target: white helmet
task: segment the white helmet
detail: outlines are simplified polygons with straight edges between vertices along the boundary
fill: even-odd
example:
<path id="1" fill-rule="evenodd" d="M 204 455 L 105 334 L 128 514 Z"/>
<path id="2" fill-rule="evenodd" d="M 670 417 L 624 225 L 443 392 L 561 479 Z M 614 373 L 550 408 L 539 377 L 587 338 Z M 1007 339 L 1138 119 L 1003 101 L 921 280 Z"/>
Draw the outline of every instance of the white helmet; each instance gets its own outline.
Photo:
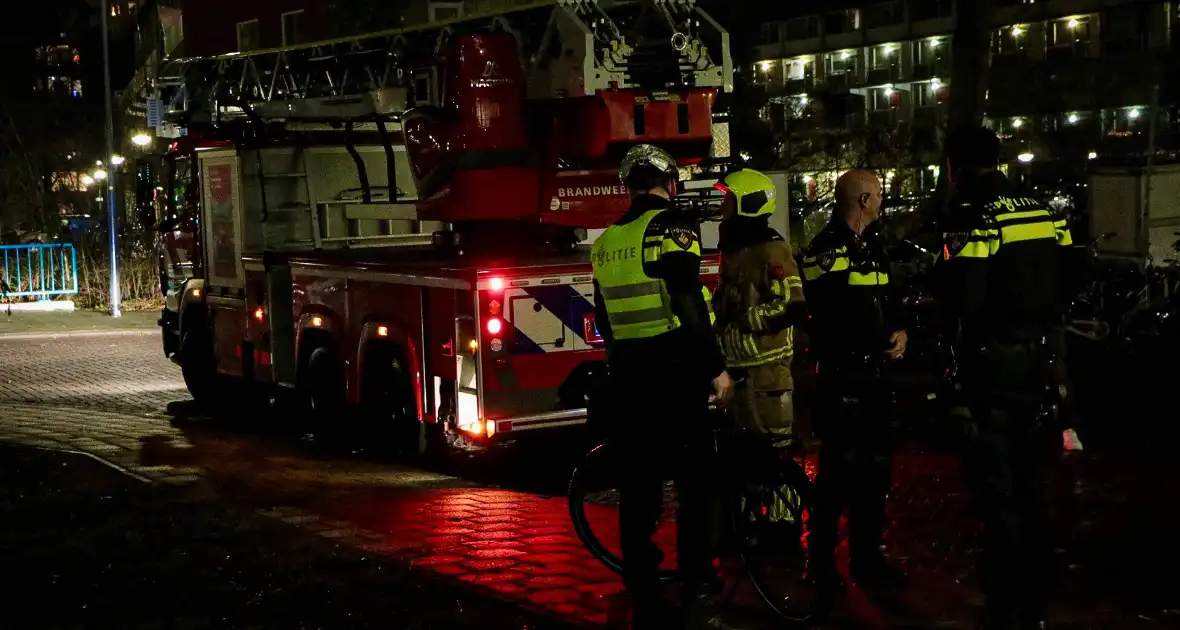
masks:
<path id="1" fill-rule="evenodd" d="M 676 161 L 665 150 L 650 144 L 641 144 L 633 147 L 623 157 L 620 168 L 620 180 L 626 181 L 629 175 L 636 167 L 645 166 L 650 166 L 661 172 L 668 174 L 671 178 L 676 179 L 678 172 Z"/>

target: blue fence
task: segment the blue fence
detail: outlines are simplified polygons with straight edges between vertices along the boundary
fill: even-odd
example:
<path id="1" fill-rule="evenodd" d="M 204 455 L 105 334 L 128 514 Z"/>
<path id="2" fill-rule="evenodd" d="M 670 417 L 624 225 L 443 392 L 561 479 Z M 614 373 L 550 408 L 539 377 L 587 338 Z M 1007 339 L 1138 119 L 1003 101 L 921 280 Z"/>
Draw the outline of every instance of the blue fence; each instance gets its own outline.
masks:
<path id="1" fill-rule="evenodd" d="M 8 297 L 31 297 L 47 301 L 60 296 L 78 294 L 77 256 L 73 244 L 61 244 L 0 245 L 0 252 L 3 262 L 1 281 L 5 282 Z"/>

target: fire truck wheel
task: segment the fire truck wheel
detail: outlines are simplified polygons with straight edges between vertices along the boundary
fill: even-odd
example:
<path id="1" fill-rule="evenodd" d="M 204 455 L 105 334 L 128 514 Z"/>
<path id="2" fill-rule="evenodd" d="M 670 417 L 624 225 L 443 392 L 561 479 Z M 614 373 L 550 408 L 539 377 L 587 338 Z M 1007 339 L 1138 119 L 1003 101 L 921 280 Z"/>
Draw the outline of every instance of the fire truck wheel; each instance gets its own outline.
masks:
<path id="1" fill-rule="evenodd" d="M 401 349 L 391 344 L 378 344 L 367 348 L 365 358 L 361 386 L 361 399 L 366 418 L 369 423 L 368 430 L 385 445 L 387 450 L 407 456 L 417 456 L 425 452 L 425 438 L 417 413 L 417 408 L 412 381 Z"/>
<path id="2" fill-rule="evenodd" d="M 210 403 L 216 394 L 218 376 L 216 370 L 210 344 L 204 331 L 198 327 L 191 327 L 183 332 L 181 343 L 181 366 L 182 376 L 189 392 L 198 406 Z"/>
<path id="3" fill-rule="evenodd" d="M 343 362 L 335 349 L 331 345 L 325 344 L 311 348 L 302 364 L 298 378 L 298 383 L 303 395 L 304 406 L 313 432 L 330 428 L 328 424 L 332 419 L 341 417 L 340 413 L 345 403 L 345 379 Z"/>

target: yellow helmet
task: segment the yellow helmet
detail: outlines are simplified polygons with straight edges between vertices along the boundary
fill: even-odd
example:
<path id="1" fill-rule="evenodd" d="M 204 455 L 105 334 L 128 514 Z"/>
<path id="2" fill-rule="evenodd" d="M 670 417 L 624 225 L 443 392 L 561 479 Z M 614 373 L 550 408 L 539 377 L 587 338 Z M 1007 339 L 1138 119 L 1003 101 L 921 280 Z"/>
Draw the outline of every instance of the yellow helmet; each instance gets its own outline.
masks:
<path id="1" fill-rule="evenodd" d="M 750 169 L 743 169 L 731 173 L 725 176 L 716 186 L 720 190 L 733 194 L 735 198 L 737 215 L 745 217 L 756 217 L 774 214 L 776 207 L 775 202 L 776 188 L 772 180 L 760 172 Z"/>

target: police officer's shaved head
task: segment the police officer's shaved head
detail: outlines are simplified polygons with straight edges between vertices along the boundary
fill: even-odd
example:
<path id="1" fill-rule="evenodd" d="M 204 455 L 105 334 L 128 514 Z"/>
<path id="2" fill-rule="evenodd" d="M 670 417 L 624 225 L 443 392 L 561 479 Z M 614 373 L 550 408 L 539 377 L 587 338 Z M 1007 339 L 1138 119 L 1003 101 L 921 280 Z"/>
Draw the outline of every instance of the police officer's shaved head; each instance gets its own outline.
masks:
<path id="1" fill-rule="evenodd" d="M 999 159 L 1000 143 L 998 137 L 991 131 L 975 124 L 958 128 L 947 137 L 946 144 L 946 153 L 950 168 L 954 171 L 962 172 L 995 169 L 998 165 Z"/>
<path id="2" fill-rule="evenodd" d="M 837 179 L 835 187 L 835 198 L 837 210 L 843 214 L 868 209 L 867 206 L 872 206 L 874 210 L 879 209 L 882 190 L 881 183 L 875 174 L 869 171 L 861 170 L 853 170 L 845 173 Z"/>

